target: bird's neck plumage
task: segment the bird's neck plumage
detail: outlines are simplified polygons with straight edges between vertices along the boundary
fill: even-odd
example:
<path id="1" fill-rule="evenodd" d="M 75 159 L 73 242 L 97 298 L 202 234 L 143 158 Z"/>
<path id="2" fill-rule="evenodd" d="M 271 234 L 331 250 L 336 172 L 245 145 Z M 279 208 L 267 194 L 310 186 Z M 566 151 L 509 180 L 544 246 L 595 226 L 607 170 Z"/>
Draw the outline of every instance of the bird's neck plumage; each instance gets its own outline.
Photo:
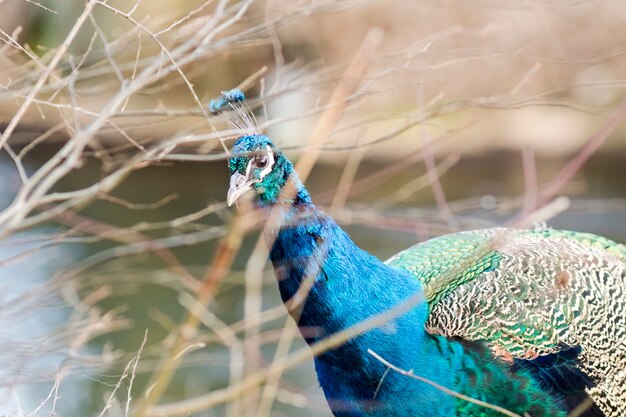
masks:
<path id="1" fill-rule="evenodd" d="M 270 257 L 275 269 L 282 298 L 295 320 L 299 323 L 308 342 L 314 342 L 319 337 L 310 337 L 311 332 L 317 332 L 320 337 L 327 336 L 391 308 L 406 299 L 422 291 L 419 281 L 407 274 L 389 267 L 373 256 L 357 247 L 347 234 L 328 216 L 316 208 L 303 185 L 296 178 L 295 187 L 297 198 L 274 205 L 274 221 L 267 241 L 271 248 Z M 424 323 L 426 319 L 427 309 L 425 299 L 418 310 L 421 314 L 420 320 Z M 316 328 L 306 330 L 307 326 Z M 341 312 L 344 307 L 349 311 Z"/>
<path id="2" fill-rule="evenodd" d="M 283 301 L 298 324 L 303 335 L 309 344 L 351 327 L 406 302 L 422 292 L 420 282 L 402 271 L 391 268 L 356 246 L 345 232 L 328 216 L 320 211 L 308 201 L 283 207 L 282 224 L 278 227 L 271 246 L 270 257 L 274 267 Z M 433 362 L 434 351 L 441 357 L 438 341 L 424 331 L 427 314 L 427 303 L 423 300 L 409 311 L 341 345 L 316 357 L 315 363 L 319 379 L 329 401 L 340 402 L 363 398 L 372 400 L 387 368 L 367 350 L 371 349 L 387 359 L 451 386 L 450 374 L 442 377 Z M 408 393 L 416 388 L 428 403 L 438 397 L 430 388 L 409 383 Z M 397 381 L 397 375 L 389 378 L 401 387 L 411 381 Z M 452 401 L 439 399 L 443 407 L 448 407 Z M 347 407 L 352 410 L 362 410 L 361 406 L 352 404 Z"/>

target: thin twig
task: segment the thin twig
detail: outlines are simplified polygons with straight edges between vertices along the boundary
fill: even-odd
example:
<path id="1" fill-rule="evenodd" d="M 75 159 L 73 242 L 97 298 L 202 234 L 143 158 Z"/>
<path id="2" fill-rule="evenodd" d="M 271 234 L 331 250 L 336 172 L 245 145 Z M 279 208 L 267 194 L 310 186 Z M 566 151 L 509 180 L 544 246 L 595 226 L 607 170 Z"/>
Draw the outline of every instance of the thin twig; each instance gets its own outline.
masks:
<path id="1" fill-rule="evenodd" d="M 449 389 L 429 379 L 414 374 L 412 370 L 404 370 L 394 365 L 379 355 L 371 349 L 368 349 L 368 353 L 373 356 L 390 369 L 400 374 L 417 380 L 425 383 L 445 393 L 465 401 L 493 410 L 510 417 L 524 417 L 502 407 L 479 400 L 465 395 Z"/>

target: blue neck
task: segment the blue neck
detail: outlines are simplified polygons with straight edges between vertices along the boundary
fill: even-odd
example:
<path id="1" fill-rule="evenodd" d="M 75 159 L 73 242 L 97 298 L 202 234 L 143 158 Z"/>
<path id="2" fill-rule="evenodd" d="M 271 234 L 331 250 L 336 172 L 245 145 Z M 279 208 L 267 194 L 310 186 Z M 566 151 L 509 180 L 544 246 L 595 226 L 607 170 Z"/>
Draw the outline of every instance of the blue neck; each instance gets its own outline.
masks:
<path id="1" fill-rule="evenodd" d="M 358 324 L 365 320 L 399 305 L 411 297 L 422 293 L 420 282 L 402 271 L 393 269 L 356 246 L 345 232 L 329 217 L 317 210 L 311 202 L 286 207 L 283 226 L 278 229 L 270 254 L 277 278 L 281 295 L 307 342 L 311 344 L 330 335 Z M 362 398 L 373 404 L 378 385 L 387 368 L 366 350 L 370 347 L 380 355 L 425 377 L 440 381 L 449 386 L 454 385 L 451 374 L 443 376 L 432 359 L 441 353 L 440 342 L 446 344 L 445 340 L 440 341 L 425 333 L 424 326 L 428 314 L 425 300 L 409 312 L 390 321 L 380 328 L 376 328 L 316 357 L 315 361 L 319 380 L 329 402 L 348 402 L 349 413 L 343 414 L 335 412 L 337 416 L 359 416 L 367 414 L 366 406 L 354 403 L 355 399 Z M 416 395 L 427 403 L 438 404 L 434 408 L 446 415 L 454 401 L 450 398 L 441 398 L 441 393 L 423 384 L 415 384 L 408 378 L 396 374 L 385 378 L 392 386 L 405 387 L 407 395 L 416 390 Z M 303 293 L 297 293 L 301 287 L 311 288 Z M 338 364 L 344 364 L 345 368 L 337 369 Z M 397 414 L 380 414 L 393 416 Z"/>
<path id="2" fill-rule="evenodd" d="M 269 257 L 275 268 L 282 299 L 301 326 L 314 326 L 320 334 L 314 337 L 304 336 L 311 342 L 347 328 L 397 305 L 409 297 L 422 292 L 419 281 L 400 271 L 389 267 L 376 258 L 357 247 L 347 234 L 329 217 L 319 211 L 311 202 L 301 204 L 295 204 L 287 208 L 282 217 L 283 224 L 278 228 Z M 421 322 L 425 322 L 427 312 L 425 300 L 418 308 Z M 301 290 L 302 286 L 311 288 L 307 291 Z M 358 304 L 360 300 L 370 302 Z M 321 309 L 328 309 L 323 315 Z M 345 307 L 347 311 L 341 311 L 341 307 Z"/>

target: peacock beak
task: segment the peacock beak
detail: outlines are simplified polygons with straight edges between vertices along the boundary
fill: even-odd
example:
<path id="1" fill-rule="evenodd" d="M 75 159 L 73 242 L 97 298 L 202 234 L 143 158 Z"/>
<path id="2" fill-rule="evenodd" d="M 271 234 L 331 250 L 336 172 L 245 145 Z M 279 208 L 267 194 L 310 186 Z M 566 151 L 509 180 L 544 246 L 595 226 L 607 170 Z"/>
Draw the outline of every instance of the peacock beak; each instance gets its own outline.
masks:
<path id="1" fill-rule="evenodd" d="M 251 180 L 248 180 L 248 178 L 236 171 L 230 178 L 230 186 L 227 195 L 227 205 L 230 206 L 243 194 L 247 191 L 251 189 L 252 183 L 255 181 Z"/>

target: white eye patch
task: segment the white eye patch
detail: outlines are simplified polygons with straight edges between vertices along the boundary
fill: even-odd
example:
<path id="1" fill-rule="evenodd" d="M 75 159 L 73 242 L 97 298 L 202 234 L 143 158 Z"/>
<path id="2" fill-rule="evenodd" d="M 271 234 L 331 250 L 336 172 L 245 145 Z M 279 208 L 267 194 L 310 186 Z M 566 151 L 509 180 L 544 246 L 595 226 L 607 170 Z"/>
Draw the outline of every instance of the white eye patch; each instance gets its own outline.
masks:
<path id="1" fill-rule="evenodd" d="M 268 158 L 266 167 L 259 173 L 259 179 L 255 180 L 255 182 L 261 181 L 267 174 L 271 172 L 275 161 L 274 155 L 269 145 L 266 145 L 267 153 L 267 158 Z M 256 158 L 251 158 L 248 163 L 245 176 L 250 179 L 250 173 L 254 162 L 255 162 Z"/>

